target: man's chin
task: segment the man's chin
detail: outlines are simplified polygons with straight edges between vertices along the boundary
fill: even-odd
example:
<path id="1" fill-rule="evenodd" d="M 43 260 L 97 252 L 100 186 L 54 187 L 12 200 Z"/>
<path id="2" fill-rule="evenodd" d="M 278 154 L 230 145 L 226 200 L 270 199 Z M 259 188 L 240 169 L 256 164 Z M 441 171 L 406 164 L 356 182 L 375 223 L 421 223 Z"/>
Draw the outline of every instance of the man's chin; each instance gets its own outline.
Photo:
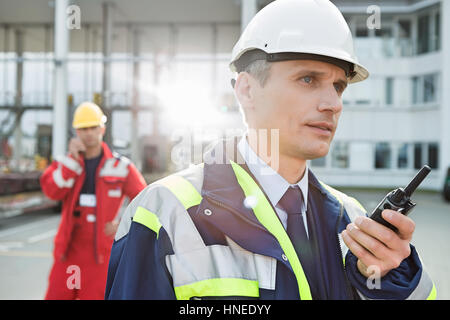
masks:
<path id="1" fill-rule="evenodd" d="M 285 154 L 297 159 L 308 160 L 312 160 L 324 157 L 328 154 L 328 149 L 324 151 L 320 150 L 294 150 L 292 149 L 284 153 Z"/>
<path id="2" fill-rule="evenodd" d="M 91 149 L 91 148 L 95 148 L 99 147 L 100 143 L 96 142 L 93 142 L 89 141 L 84 143 L 85 147 Z"/>
<path id="3" fill-rule="evenodd" d="M 329 145 L 325 145 L 327 146 L 321 146 L 317 148 L 306 150 L 306 152 L 304 152 L 305 159 L 308 160 L 312 160 L 325 157 L 328 154 L 329 150 Z"/>
<path id="4" fill-rule="evenodd" d="M 329 141 L 319 140 L 321 139 L 315 139 L 306 135 L 304 135 L 295 140 L 291 139 L 288 143 L 283 143 L 283 141 L 280 141 L 280 153 L 288 155 L 292 157 L 301 159 L 306 160 L 312 160 L 324 157 L 328 154 L 330 147 Z M 298 141 L 302 141 L 299 144 Z"/>

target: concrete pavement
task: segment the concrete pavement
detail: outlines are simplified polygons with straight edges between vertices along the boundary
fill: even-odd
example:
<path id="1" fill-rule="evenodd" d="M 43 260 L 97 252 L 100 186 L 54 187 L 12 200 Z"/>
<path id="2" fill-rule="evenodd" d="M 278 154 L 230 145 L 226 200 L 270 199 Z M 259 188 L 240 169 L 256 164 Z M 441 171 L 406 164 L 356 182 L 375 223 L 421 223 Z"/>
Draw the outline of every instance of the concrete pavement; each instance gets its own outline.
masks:
<path id="1" fill-rule="evenodd" d="M 60 217 L 57 213 L 48 212 L 30 213 L 8 219 L 2 219 L 0 226 L 0 299 L 43 299 L 46 290 L 48 273 L 52 263 L 52 258 L 53 238 L 56 232 Z"/>

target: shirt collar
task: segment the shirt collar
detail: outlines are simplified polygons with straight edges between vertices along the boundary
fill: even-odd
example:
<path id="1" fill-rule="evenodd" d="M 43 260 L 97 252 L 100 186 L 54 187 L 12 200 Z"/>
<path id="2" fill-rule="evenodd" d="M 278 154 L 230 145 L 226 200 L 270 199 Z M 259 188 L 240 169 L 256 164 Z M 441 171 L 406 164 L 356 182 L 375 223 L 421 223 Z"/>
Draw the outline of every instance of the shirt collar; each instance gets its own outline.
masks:
<path id="1" fill-rule="evenodd" d="M 245 161 L 249 169 L 258 181 L 264 190 L 273 206 L 276 206 L 280 199 L 291 185 L 289 182 L 288 182 L 272 168 L 263 161 L 253 150 L 248 143 L 245 134 L 238 143 L 238 149 Z M 307 209 L 308 189 L 308 167 L 306 166 L 304 175 L 300 181 L 295 185 L 298 185 L 302 192 L 304 201 L 304 208 Z"/>

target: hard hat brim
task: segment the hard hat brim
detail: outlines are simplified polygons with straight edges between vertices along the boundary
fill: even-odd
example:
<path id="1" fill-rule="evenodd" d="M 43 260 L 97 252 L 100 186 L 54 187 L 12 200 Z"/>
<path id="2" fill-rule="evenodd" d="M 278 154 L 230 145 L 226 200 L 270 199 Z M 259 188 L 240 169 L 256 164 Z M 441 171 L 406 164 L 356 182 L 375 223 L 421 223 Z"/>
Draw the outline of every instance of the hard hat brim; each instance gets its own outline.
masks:
<path id="1" fill-rule="evenodd" d="M 232 72 L 241 72 L 243 64 L 250 63 L 254 61 L 264 59 L 270 62 L 293 60 L 317 60 L 332 63 L 346 70 L 346 67 L 341 62 L 347 63 L 353 65 L 353 71 L 349 77 L 348 75 L 348 83 L 355 83 L 368 79 L 369 73 L 367 69 L 359 63 L 345 56 L 337 54 L 336 55 L 318 54 L 317 51 L 313 52 L 267 52 L 258 48 L 248 48 L 248 49 L 240 53 L 238 57 L 230 63 L 230 68 Z M 285 58 L 278 58 L 274 59 L 270 56 L 277 55 L 286 55 L 284 54 L 292 55 Z M 247 56 L 253 52 L 255 52 L 255 57 L 249 57 Z M 242 64 L 242 57 L 247 61 Z"/>
<path id="2" fill-rule="evenodd" d="M 84 128 L 100 126 L 104 126 L 104 122 L 98 123 L 100 122 L 86 122 L 81 124 L 75 125 L 73 125 L 73 128 L 76 129 L 80 129 Z"/>

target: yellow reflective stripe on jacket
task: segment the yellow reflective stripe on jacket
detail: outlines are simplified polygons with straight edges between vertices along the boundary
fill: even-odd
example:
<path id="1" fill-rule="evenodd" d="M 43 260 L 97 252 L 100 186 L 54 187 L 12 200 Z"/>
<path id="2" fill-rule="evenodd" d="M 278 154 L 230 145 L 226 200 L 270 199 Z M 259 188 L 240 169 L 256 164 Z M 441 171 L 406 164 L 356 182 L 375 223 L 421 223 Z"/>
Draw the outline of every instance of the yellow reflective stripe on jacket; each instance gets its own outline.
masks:
<path id="1" fill-rule="evenodd" d="M 428 296 L 426 300 L 436 300 L 437 295 L 437 291 L 435 286 L 433 282 L 433 286 L 429 296 Z"/>
<path id="2" fill-rule="evenodd" d="M 163 185 L 169 189 L 176 197 L 182 204 L 186 210 L 189 208 L 199 204 L 203 200 L 200 194 L 190 182 L 184 178 L 180 176 L 175 175 L 171 175 L 156 182 Z"/>
<path id="3" fill-rule="evenodd" d="M 312 296 L 310 291 L 310 287 L 298 257 L 292 244 L 283 226 L 262 191 L 256 183 L 244 169 L 231 160 L 231 164 L 239 184 L 244 192 L 246 197 L 252 196 L 256 198 L 256 204 L 253 208 L 255 215 L 260 223 L 271 233 L 275 236 L 287 257 L 296 277 L 298 285 L 300 297 L 303 300 L 312 300 Z"/>
<path id="4" fill-rule="evenodd" d="M 357 199 L 353 197 L 349 197 L 362 211 L 366 213 L 367 212 L 366 210 Z"/>
<path id="5" fill-rule="evenodd" d="M 235 278 L 216 278 L 214 279 L 208 279 L 177 287 L 174 288 L 175 294 L 178 300 L 187 300 L 193 297 L 212 296 L 232 296 L 255 297 L 259 297 L 259 292 L 258 281 Z"/>
<path id="6" fill-rule="evenodd" d="M 337 199 L 340 204 L 346 206 L 341 198 L 341 196 L 338 192 L 338 191 L 319 180 L 320 184 Z M 367 212 L 366 210 L 357 199 L 354 198 L 349 196 L 346 196 L 346 198 L 352 201 L 361 211 L 365 213 Z"/>
<path id="7" fill-rule="evenodd" d="M 156 214 L 155 214 L 148 210 L 144 208 L 139 206 L 136 211 L 133 217 L 133 221 L 142 224 L 156 233 L 158 239 L 159 233 L 159 231 L 162 225 L 161 224 Z"/>

